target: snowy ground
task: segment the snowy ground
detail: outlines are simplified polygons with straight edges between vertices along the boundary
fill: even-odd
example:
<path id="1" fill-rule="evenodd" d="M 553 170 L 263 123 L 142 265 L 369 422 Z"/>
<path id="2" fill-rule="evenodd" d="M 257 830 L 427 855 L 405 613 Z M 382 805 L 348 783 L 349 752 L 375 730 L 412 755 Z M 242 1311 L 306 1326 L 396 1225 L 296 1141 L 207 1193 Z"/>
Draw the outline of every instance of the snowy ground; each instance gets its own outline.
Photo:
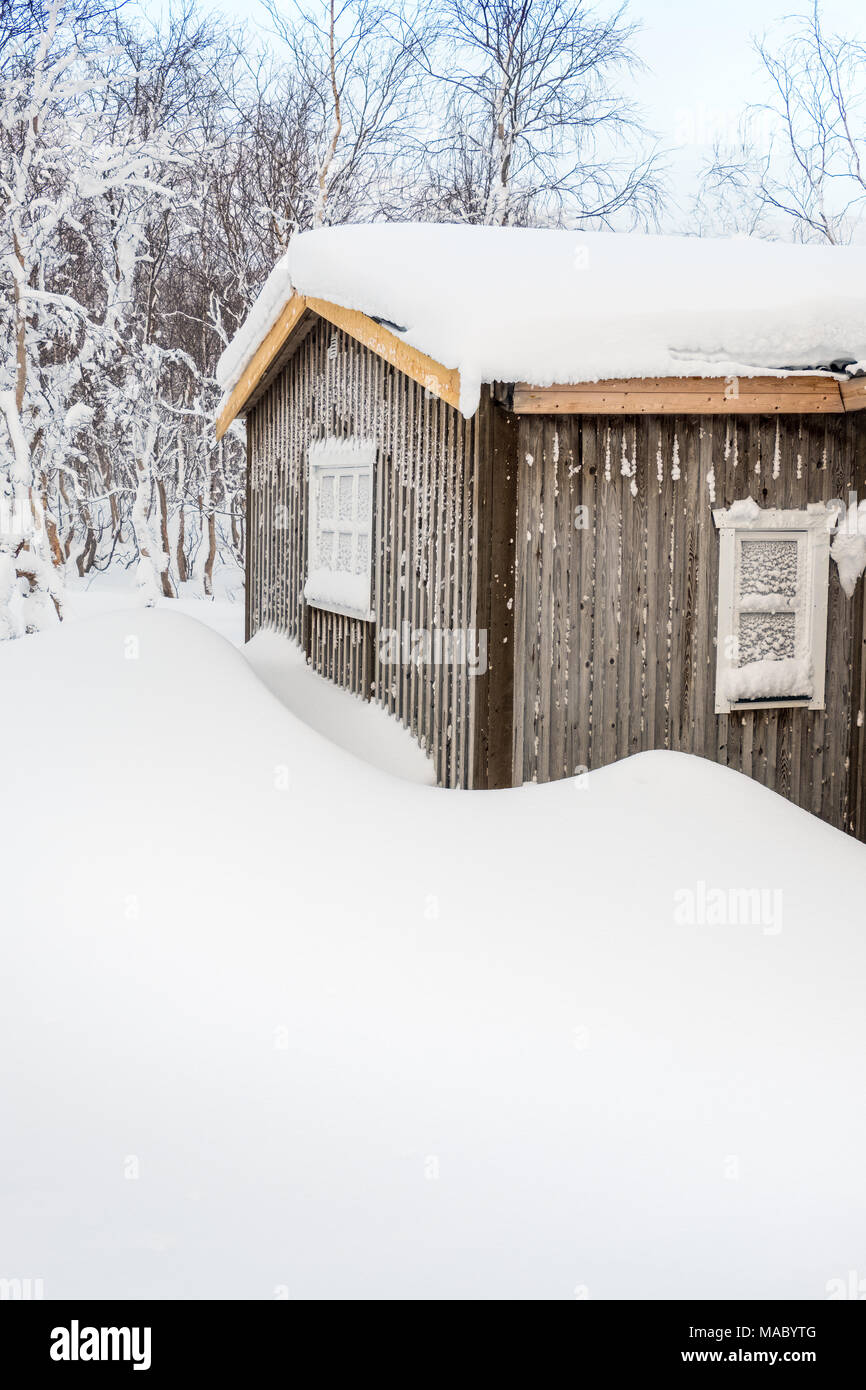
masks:
<path id="1" fill-rule="evenodd" d="M 350 696 L 312 671 L 299 647 L 277 633 L 262 631 L 243 650 L 244 657 L 263 683 L 287 708 L 307 725 L 340 747 L 378 768 L 395 776 L 430 786 L 436 784 L 433 764 L 407 730 L 372 703 Z"/>
<path id="2" fill-rule="evenodd" d="M 512 1298 L 826 1297 L 829 1282 L 866 1269 L 863 1060 L 866 1043 L 866 849 L 733 772 L 682 755 L 646 754 L 576 782 L 490 794 L 447 793 L 383 774 L 325 740 L 279 703 L 230 643 L 176 611 L 117 611 L 1 647 L 3 967 L 0 983 L 0 1277 L 43 1278 L 46 1296 Z M 760 917 L 745 925 L 707 924 L 703 904 L 750 887 L 766 890 Z"/>
<path id="3" fill-rule="evenodd" d="M 297 645 L 273 632 L 259 632 L 250 644 L 244 646 L 244 616 L 242 580 L 229 571 L 213 600 L 192 592 L 175 600 L 159 600 L 159 610 L 195 618 L 242 650 L 245 659 L 266 687 L 292 712 L 313 729 L 341 747 L 387 773 L 431 786 L 435 779 L 432 764 L 407 730 L 361 699 L 351 698 L 311 670 Z M 63 605 L 67 624 L 106 613 L 138 614 L 142 606 L 131 584 L 101 576 L 95 584 L 69 588 Z"/>

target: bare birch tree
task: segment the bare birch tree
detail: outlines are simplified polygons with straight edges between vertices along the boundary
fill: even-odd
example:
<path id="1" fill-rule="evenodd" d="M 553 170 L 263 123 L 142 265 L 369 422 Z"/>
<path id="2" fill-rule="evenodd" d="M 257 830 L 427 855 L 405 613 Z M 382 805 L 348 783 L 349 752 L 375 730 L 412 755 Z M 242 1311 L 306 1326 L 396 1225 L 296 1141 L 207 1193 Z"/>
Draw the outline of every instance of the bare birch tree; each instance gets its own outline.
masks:
<path id="1" fill-rule="evenodd" d="M 277 0 L 265 0 L 275 29 L 286 48 L 295 97 L 306 117 L 305 129 L 312 144 L 312 177 L 298 210 L 297 227 L 320 227 L 330 222 L 384 215 L 395 208 L 405 209 L 412 197 L 405 184 L 410 175 L 407 159 L 413 127 L 421 117 L 418 65 L 427 37 L 427 23 L 420 21 L 410 24 L 404 12 L 374 0 L 296 0 L 286 14 Z"/>
<path id="2" fill-rule="evenodd" d="M 696 210 L 699 219 L 709 206 L 729 224 L 767 234 L 792 235 L 796 240 L 842 243 L 862 236 L 866 211 L 866 44 L 859 39 L 826 32 L 818 0 L 804 15 L 787 19 L 775 39 L 766 36 L 755 45 L 768 87 L 768 98 L 750 107 L 744 116 L 742 136 L 735 148 L 717 146 L 703 174 Z"/>
<path id="3" fill-rule="evenodd" d="M 627 20 L 624 6 L 605 16 L 578 0 L 444 0 L 440 7 L 438 43 L 419 45 L 418 58 L 445 98 L 445 128 L 432 146 L 434 158 L 428 162 L 428 196 L 432 212 L 495 225 L 592 220 L 604 224 L 623 214 L 632 219 L 652 219 L 661 194 L 656 156 L 641 152 L 647 135 L 635 108 L 617 88 L 617 81 L 629 78 L 641 67 L 631 45 L 636 29 Z"/>

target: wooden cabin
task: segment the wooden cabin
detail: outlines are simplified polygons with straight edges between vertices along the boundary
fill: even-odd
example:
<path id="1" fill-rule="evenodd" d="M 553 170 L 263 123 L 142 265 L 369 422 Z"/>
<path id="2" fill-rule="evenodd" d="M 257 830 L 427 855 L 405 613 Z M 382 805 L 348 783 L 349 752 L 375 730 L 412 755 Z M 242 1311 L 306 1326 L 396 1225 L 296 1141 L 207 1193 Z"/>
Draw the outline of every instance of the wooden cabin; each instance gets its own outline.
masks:
<path id="1" fill-rule="evenodd" d="M 268 626 L 302 646 L 316 671 L 359 697 L 376 701 L 414 732 L 447 788 L 501 788 L 567 777 L 647 749 L 675 749 L 727 763 L 846 831 L 866 840 L 866 630 L 862 580 L 840 584 L 835 538 L 857 515 L 850 503 L 866 494 L 866 269 L 863 250 L 482 228 L 373 226 L 330 229 L 297 237 L 220 366 L 225 390 L 217 432 L 245 416 L 248 451 L 247 637 Z"/>

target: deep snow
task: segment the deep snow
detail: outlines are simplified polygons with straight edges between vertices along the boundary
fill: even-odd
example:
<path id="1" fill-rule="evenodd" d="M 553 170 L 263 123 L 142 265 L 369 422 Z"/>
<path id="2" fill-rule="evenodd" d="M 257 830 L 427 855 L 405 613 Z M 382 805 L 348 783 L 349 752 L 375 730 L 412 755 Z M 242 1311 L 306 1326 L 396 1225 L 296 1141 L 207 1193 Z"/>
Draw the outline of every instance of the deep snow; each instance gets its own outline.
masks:
<path id="1" fill-rule="evenodd" d="M 470 416 L 477 407 L 481 383 L 526 381 L 538 385 L 616 378 L 667 376 L 746 376 L 817 367 L 839 359 L 866 360 L 866 247 L 776 243 L 747 237 L 721 239 L 600 232 L 415 223 L 330 227 L 297 235 L 269 276 L 246 320 L 219 360 L 217 376 L 227 396 L 294 290 L 378 317 L 413 346 L 460 375 L 461 411 Z"/>
<path id="2" fill-rule="evenodd" d="M 190 596 L 157 600 L 157 610 L 198 620 L 242 651 L 244 659 L 271 693 L 312 729 L 365 762 L 392 775 L 430 786 L 436 780 L 432 764 L 408 730 L 368 702 L 347 695 L 331 682 L 318 675 L 307 662 L 299 646 L 274 631 L 260 630 L 249 644 L 244 644 L 244 617 L 243 590 L 236 591 L 228 575 L 221 598 L 207 599 L 189 585 Z M 63 610 L 65 626 L 104 614 L 127 614 L 126 625 L 132 632 L 144 605 L 134 587 L 111 575 L 99 575 L 94 583 L 69 583 L 64 594 Z"/>
<path id="3" fill-rule="evenodd" d="M 683 755 L 645 754 L 578 781 L 502 793 L 454 794 L 391 779 L 330 744 L 285 710 L 228 643 L 191 620 L 158 610 L 105 616 L 0 647 L 3 754 L 0 1225 L 1 1276 L 43 1278 L 46 1297 L 615 1297 L 824 1297 L 828 1282 L 864 1265 L 866 1220 L 863 1198 L 866 849 L 735 773 Z M 764 888 L 772 912 L 754 925 L 701 925 L 708 891 Z"/>
<path id="4" fill-rule="evenodd" d="M 243 649 L 245 659 L 268 689 L 305 724 L 338 746 L 373 766 L 394 776 L 430 786 L 436 784 L 433 764 L 407 729 L 384 713 L 377 705 L 347 693 L 312 670 L 298 645 L 276 632 L 261 629 Z"/>

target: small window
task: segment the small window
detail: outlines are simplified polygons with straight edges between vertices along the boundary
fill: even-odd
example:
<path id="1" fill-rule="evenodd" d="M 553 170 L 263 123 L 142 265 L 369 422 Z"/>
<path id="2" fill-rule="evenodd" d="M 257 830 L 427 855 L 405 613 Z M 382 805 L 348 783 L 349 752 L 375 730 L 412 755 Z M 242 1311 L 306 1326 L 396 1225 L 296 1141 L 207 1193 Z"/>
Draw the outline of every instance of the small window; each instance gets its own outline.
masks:
<path id="1" fill-rule="evenodd" d="M 314 443 L 309 446 L 308 569 L 303 596 L 312 606 L 365 620 L 372 620 L 372 519 L 373 473 L 376 449 L 370 441 L 333 439 Z"/>
<path id="2" fill-rule="evenodd" d="M 717 643 L 716 714 L 741 709 L 802 706 L 813 709 L 824 709 L 830 525 L 832 520 L 822 504 L 811 505 L 804 511 L 762 509 L 750 498 L 713 514 L 720 533 L 719 593 Z"/>

